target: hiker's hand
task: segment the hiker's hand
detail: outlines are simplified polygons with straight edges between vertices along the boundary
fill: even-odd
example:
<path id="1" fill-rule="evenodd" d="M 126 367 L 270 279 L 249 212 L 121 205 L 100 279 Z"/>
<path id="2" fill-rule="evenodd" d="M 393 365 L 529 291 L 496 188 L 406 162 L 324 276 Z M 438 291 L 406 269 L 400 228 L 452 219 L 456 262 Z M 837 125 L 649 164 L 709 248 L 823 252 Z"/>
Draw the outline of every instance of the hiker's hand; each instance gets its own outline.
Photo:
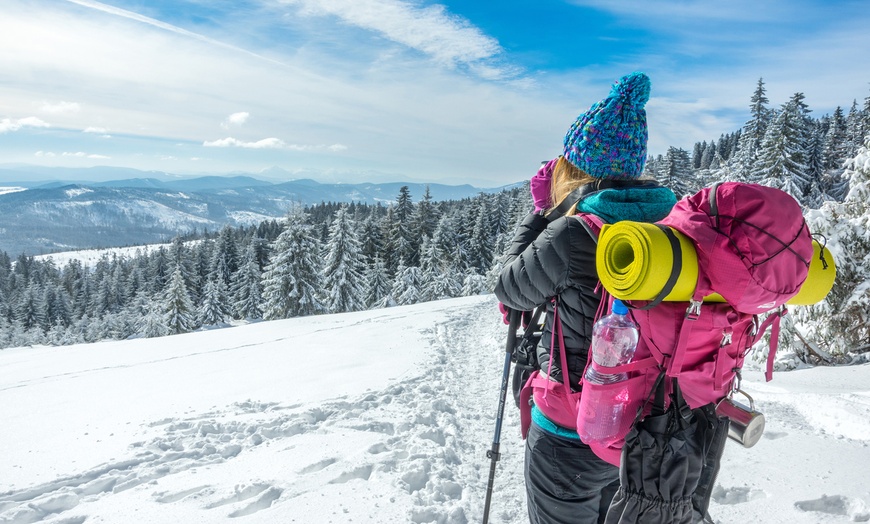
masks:
<path id="1" fill-rule="evenodd" d="M 507 307 L 503 304 L 499 302 L 499 310 L 502 314 L 504 324 L 509 325 L 510 323 L 510 316 L 513 310 Z M 521 323 L 524 329 L 528 327 L 531 321 L 532 313 L 531 311 L 523 311 L 521 318 Z"/>
<path id="2" fill-rule="evenodd" d="M 559 158 L 550 161 L 543 165 L 530 180 L 530 190 L 534 204 L 536 213 L 543 209 L 547 209 L 553 206 L 551 199 L 551 184 L 554 166 Z"/>
<path id="3" fill-rule="evenodd" d="M 510 315 L 512 310 L 508 308 L 503 304 L 499 302 L 498 306 L 499 310 L 502 314 L 504 324 L 509 325 L 510 323 Z"/>

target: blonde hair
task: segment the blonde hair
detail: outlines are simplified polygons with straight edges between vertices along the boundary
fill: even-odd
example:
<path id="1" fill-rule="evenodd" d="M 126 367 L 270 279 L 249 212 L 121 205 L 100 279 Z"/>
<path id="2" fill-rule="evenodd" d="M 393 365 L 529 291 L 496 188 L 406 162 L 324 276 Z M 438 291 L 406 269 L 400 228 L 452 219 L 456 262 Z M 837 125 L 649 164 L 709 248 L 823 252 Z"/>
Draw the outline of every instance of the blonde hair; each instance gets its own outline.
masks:
<path id="1" fill-rule="evenodd" d="M 554 168 L 550 190 L 551 194 L 551 200 L 554 204 L 554 208 L 574 190 L 583 185 L 597 181 L 596 179 L 572 164 L 566 159 L 560 155 Z M 567 214 L 573 214 L 577 211 L 572 208 Z"/>

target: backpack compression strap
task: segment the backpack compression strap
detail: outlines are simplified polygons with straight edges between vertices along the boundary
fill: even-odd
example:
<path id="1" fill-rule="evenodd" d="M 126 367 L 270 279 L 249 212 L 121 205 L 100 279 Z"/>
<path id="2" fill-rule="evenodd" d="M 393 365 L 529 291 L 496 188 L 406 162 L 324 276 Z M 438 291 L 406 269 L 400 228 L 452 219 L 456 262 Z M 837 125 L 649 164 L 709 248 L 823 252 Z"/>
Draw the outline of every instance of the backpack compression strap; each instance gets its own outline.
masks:
<path id="1" fill-rule="evenodd" d="M 673 262 L 668 279 L 658 294 L 650 303 L 642 307 L 628 306 L 639 310 L 647 310 L 660 304 L 673 290 L 679 278 L 682 268 L 682 249 L 679 240 L 670 227 L 656 224 L 665 234 L 669 241 L 673 255 Z"/>

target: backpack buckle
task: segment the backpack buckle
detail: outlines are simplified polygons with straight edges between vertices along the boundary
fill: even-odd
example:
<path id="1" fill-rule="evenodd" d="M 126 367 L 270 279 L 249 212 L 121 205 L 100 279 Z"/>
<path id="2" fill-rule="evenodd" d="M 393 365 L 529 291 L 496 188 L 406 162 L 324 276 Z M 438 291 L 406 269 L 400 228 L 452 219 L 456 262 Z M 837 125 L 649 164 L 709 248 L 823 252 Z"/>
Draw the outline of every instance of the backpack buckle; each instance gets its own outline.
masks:
<path id="1" fill-rule="evenodd" d="M 693 321 L 698 319 L 701 313 L 701 309 L 702 301 L 690 300 L 689 302 L 689 306 L 686 311 L 685 318 Z"/>

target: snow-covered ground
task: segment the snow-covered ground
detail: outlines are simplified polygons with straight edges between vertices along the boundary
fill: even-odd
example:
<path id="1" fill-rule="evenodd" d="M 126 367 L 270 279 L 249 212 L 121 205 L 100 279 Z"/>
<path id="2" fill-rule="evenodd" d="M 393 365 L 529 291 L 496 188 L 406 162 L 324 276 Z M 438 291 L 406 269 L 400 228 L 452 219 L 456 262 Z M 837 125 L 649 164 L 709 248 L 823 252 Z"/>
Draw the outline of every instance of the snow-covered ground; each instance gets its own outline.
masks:
<path id="1" fill-rule="evenodd" d="M 504 348 L 505 329 L 491 295 L 365 312 L 267 322 L 172 337 L 53 348 L 23 348 L 0 350 L 0 522 L 16 524 L 277 522 L 282 523 L 464 523 L 481 521 Z M 764 383 L 760 373 L 748 370 L 744 384 L 768 419 L 763 441 L 748 451 L 729 441 L 710 511 L 719 523 L 814 523 L 870 521 L 870 365 L 777 372 L 772 383 Z M 517 409 L 508 403 L 490 522 L 527 523 L 522 478 L 523 443 L 519 437 Z"/>

